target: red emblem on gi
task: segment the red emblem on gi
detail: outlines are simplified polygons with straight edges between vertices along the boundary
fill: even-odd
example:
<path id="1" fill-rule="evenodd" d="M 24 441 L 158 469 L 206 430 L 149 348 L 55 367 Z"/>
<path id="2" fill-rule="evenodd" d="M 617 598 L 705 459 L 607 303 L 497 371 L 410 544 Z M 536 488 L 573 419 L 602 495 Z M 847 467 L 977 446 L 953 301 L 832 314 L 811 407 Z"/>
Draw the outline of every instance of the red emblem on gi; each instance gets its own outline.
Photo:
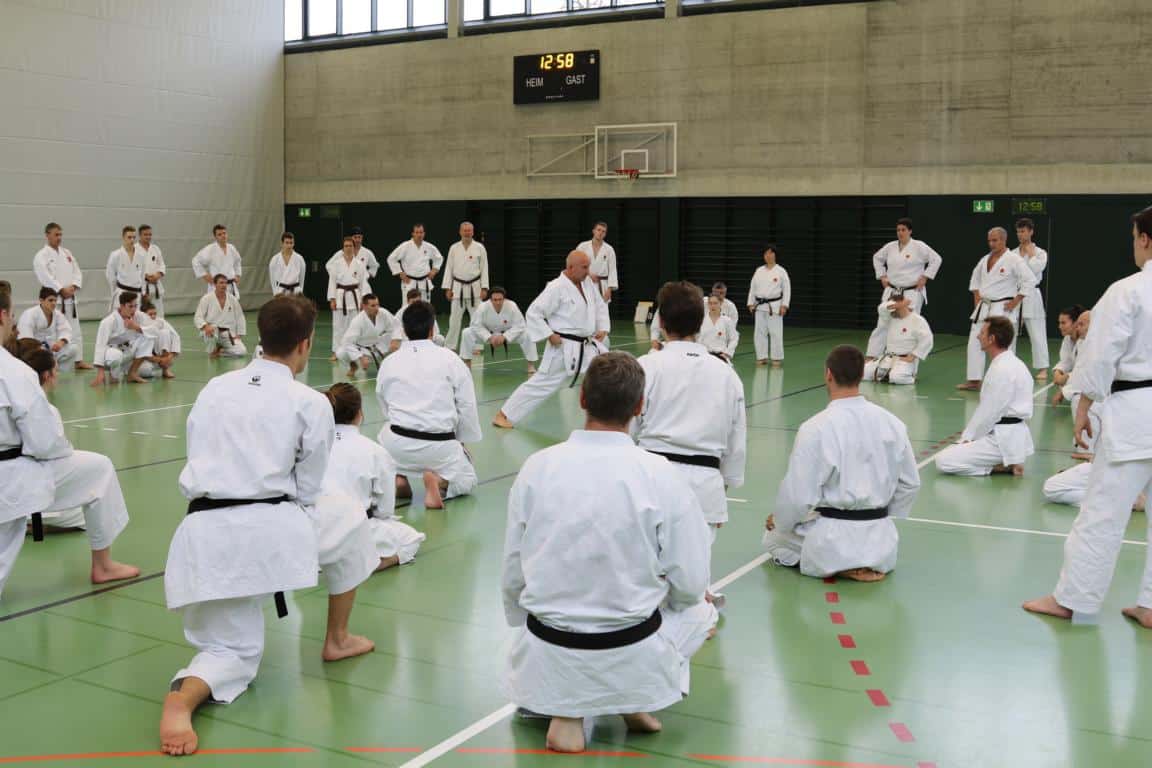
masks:
<path id="1" fill-rule="evenodd" d="M 999 271 L 1000 271 L 1001 274 L 1004 274 L 1005 272 L 1005 270 L 1002 266 Z"/>
<path id="2" fill-rule="evenodd" d="M 66 259 L 70 264 L 72 262 L 72 258 L 70 255 L 68 255 L 67 254 Z"/>
<path id="3" fill-rule="evenodd" d="M 906 327 L 903 327 L 901 330 L 902 333 L 906 333 L 907 329 Z"/>
<path id="4" fill-rule="evenodd" d="M 778 282 L 778 278 L 776 277 L 774 277 L 773 280 L 773 282 Z"/>

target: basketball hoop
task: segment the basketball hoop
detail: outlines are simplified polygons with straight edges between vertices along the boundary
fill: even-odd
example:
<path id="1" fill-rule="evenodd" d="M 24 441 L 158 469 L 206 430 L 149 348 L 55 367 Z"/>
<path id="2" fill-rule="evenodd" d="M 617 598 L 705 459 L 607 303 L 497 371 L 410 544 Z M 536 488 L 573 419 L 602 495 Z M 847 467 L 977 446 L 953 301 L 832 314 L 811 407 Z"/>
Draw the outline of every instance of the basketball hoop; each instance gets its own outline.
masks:
<path id="1" fill-rule="evenodd" d="M 621 168 L 614 171 L 620 179 L 636 180 L 640 178 L 642 171 L 636 168 Z"/>

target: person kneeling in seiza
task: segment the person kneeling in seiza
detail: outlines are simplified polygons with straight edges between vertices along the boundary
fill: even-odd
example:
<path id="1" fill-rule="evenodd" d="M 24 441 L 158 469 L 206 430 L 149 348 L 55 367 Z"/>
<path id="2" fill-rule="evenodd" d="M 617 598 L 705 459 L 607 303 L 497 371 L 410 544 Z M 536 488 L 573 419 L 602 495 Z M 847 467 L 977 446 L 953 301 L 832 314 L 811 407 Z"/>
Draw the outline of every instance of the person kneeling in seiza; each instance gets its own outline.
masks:
<path id="1" fill-rule="evenodd" d="M 865 361 L 864 379 L 868 381 L 886 382 L 898 385 L 915 384 L 919 363 L 928 357 L 933 345 L 933 337 L 930 327 L 922 315 L 912 312 L 910 299 L 906 296 L 894 297 L 878 307 L 879 315 L 888 318 L 884 349 L 878 358 Z"/>
<path id="2" fill-rule="evenodd" d="M 389 352 L 394 329 L 399 322 L 389 311 L 381 307 L 378 298 L 375 294 L 368 293 L 362 299 L 362 309 L 349 323 L 338 348 L 335 353 L 338 360 L 348 366 L 347 376 L 351 378 L 355 376 L 358 365 L 367 373 L 372 363 L 379 364 Z"/>
<path id="3" fill-rule="evenodd" d="M 502 587 L 507 622 L 518 629 L 508 657 L 504 688 L 511 700 L 522 709 L 551 718 L 546 747 L 559 752 L 581 752 L 585 747 L 583 718 L 621 714 L 630 729 L 645 732 L 660 731 L 661 725 L 650 713 L 677 703 L 689 690 L 689 659 L 714 632 L 718 613 L 705 599 L 709 573 L 709 534 L 699 502 L 681 474 L 667 460 L 634 445 L 628 434 L 628 423 L 642 411 L 645 374 L 638 362 L 627 353 L 604 353 L 590 363 L 580 393 L 581 407 L 588 413 L 584 430 L 575 430 L 566 442 L 538 451 L 525 462 L 509 494 Z M 589 478 L 595 478 L 596 493 L 589 493 Z"/>
<path id="4" fill-rule="evenodd" d="M 907 518 L 920 485 L 915 455 L 902 420 L 861 396 L 859 386 L 863 376 L 864 355 L 852 345 L 833 348 L 826 361 L 825 380 L 830 400 L 826 409 L 801 424 L 777 499 L 775 512 L 767 520 L 764 544 L 778 565 L 799 566 L 803 575 L 823 578 L 838 575 L 858 581 L 879 581 L 896 566 L 899 535 L 892 518 Z"/>

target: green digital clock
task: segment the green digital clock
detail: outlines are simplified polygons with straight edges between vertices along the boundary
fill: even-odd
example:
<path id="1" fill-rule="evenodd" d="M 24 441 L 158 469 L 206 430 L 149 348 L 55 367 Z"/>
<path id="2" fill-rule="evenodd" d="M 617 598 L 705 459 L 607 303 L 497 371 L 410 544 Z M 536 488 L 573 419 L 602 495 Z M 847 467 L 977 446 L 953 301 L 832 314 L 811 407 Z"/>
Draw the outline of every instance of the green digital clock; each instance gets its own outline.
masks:
<path id="1" fill-rule="evenodd" d="M 1047 215 L 1046 199 L 1040 198 L 1013 198 L 1013 213 L 1016 215 L 1030 216 L 1035 215 Z"/>

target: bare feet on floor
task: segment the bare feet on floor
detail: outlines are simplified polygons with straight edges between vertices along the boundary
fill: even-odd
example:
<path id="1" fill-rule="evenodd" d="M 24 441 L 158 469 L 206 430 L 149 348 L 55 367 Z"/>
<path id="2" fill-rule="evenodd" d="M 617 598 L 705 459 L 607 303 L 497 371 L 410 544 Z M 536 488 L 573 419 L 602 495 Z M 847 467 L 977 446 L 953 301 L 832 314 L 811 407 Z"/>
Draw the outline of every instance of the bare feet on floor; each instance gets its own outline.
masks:
<path id="1" fill-rule="evenodd" d="M 399 500 L 410 500 L 412 497 L 412 489 L 406 477 L 402 475 L 397 475 L 396 480 L 396 498 Z"/>
<path id="2" fill-rule="evenodd" d="M 1070 620 L 1073 614 L 1072 610 L 1060 605 L 1052 595 L 1041 598 L 1025 602 L 1022 606 L 1025 610 L 1034 613 L 1051 616 L 1062 619 Z"/>
<path id="3" fill-rule="evenodd" d="M 379 572 L 399 565 L 399 557 L 395 555 L 392 556 L 380 558 L 380 562 L 374 572 Z"/>
<path id="4" fill-rule="evenodd" d="M 1035 380 L 1040 381 L 1045 381 L 1049 378 L 1047 369 L 1042 369 L 1037 371 L 1035 375 Z"/>
<path id="5" fill-rule="evenodd" d="M 215 349 L 209 353 L 209 359 L 213 360 L 218 359 L 221 355 L 220 349 Z"/>
<path id="6" fill-rule="evenodd" d="M 356 374 L 357 370 L 357 365 L 354 361 L 349 366 L 347 373 L 347 378 L 354 378 Z"/>
<path id="7" fill-rule="evenodd" d="M 348 634 L 340 640 L 332 638 L 326 638 L 322 653 L 323 661 L 331 662 L 371 653 L 374 649 L 374 643 L 366 637 Z"/>
<path id="8" fill-rule="evenodd" d="M 74 368 L 77 370 L 93 370 L 94 366 L 91 364 L 84 361 L 80 361 L 75 363 Z"/>
<path id="9" fill-rule="evenodd" d="M 192 726 L 192 713 L 179 692 L 170 692 L 165 699 L 160 726 L 161 751 L 166 754 L 175 756 L 192 754 L 196 751 L 198 744 L 198 737 Z"/>
<path id="10" fill-rule="evenodd" d="M 169 369 L 164 369 L 162 376 L 165 379 L 175 379 L 176 377 L 174 373 Z"/>
<path id="11" fill-rule="evenodd" d="M 859 568 L 852 569 L 838 573 L 837 576 L 856 581 L 863 582 L 877 582 L 886 578 L 886 574 L 870 568 Z"/>
<path id="12" fill-rule="evenodd" d="M 1022 477 L 1024 474 L 1024 465 L 1016 464 L 1014 465 L 995 465 L 991 471 L 991 474 L 1010 474 L 1015 477 Z"/>
<path id="13" fill-rule="evenodd" d="M 1152 609 L 1139 606 L 1135 606 L 1122 609 L 1122 614 L 1126 617 L 1136 622 L 1146 629 L 1152 629 Z"/>
<path id="14" fill-rule="evenodd" d="M 662 731 L 662 723 L 652 715 L 648 713 L 633 713 L 622 715 L 628 730 L 632 732 L 649 733 L 656 733 Z"/>
<path id="15" fill-rule="evenodd" d="M 140 384 L 147 383 L 147 380 L 138 375 L 133 375 L 126 378 L 129 383 L 135 383 Z"/>
<path id="16" fill-rule="evenodd" d="M 765 358 L 765 360 L 757 360 L 756 363 L 757 366 L 765 366 L 769 363 L 768 362 Z"/>
<path id="17" fill-rule="evenodd" d="M 505 429 L 513 429 L 514 425 L 508 419 L 502 410 L 500 410 L 493 419 L 492 424 L 494 426 Z"/>
<path id="18" fill-rule="evenodd" d="M 446 488 L 446 482 L 442 480 L 439 475 L 431 471 L 425 471 L 423 475 L 426 493 L 425 498 L 425 508 L 430 509 L 441 509 L 444 507 L 443 492 Z"/>
<path id="19" fill-rule="evenodd" d="M 566 753 L 578 753 L 585 751 L 585 744 L 583 726 L 583 720 L 579 718 L 570 718 L 552 717 L 546 739 L 546 748 L 552 751 Z"/>
<path id="20" fill-rule="evenodd" d="M 782 361 L 778 360 L 772 360 L 771 365 L 772 368 L 781 368 L 782 366 Z"/>
<path id="21" fill-rule="evenodd" d="M 1071 453 L 1069 457 L 1075 460 L 1086 461 L 1091 461 L 1093 458 L 1093 454 L 1080 451 Z"/>
<path id="22" fill-rule="evenodd" d="M 105 563 L 98 564 L 94 563 L 91 572 L 91 583 L 100 584 L 114 581 L 132 579 L 141 575 L 138 567 L 110 560 Z"/>
<path id="23" fill-rule="evenodd" d="M 968 381 L 956 385 L 956 390 L 971 391 L 979 391 L 981 386 L 979 381 Z"/>
<path id="24" fill-rule="evenodd" d="M 529 363 L 525 371 L 529 374 L 535 374 L 537 371 L 536 367 L 533 364 Z"/>

